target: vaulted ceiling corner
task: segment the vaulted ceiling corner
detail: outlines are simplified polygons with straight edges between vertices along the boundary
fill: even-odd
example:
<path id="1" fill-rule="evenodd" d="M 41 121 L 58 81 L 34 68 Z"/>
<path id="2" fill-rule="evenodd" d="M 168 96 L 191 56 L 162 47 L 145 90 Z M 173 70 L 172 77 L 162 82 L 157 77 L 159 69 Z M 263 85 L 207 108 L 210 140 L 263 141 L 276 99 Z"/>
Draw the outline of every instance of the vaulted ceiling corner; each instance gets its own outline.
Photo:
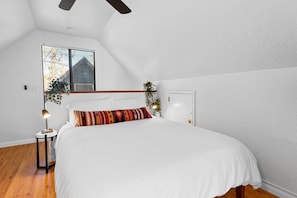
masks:
<path id="1" fill-rule="evenodd" d="M 0 51 L 4 49 L 11 44 L 34 30 L 36 26 L 35 27 L 34 17 L 33 17 L 29 6 L 27 1 L 21 0 L 3 0 L 0 4 L 0 23 L 2 27 L 1 26 L 0 47 Z"/>

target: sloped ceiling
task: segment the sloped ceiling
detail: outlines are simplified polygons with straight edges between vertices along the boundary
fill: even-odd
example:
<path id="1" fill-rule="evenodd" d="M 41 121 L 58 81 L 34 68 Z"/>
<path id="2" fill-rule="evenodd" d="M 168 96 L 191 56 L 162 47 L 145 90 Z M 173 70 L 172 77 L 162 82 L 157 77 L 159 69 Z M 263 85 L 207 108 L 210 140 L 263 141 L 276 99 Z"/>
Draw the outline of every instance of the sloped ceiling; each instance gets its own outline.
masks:
<path id="1" fill-rule="evenodd" d="M 164 0 L 132 1 L 133 11 L 130 15 L 124 17 L 114 14 L 101 35 L 101 41 L 104 45 L 123 65 L 137 76 L 143 78 L 159 80 L 235 72 L 240 72 L 273 68 L 297 66 L 297 0 L 227 0 L 223 1 L 219 0 Z"/>
<path id="2" fill-rule="evenodd" d="M 58 7 L 60 0 L 0 0 L 0 22 L 1 26 L 0 39 L 0 50 L 4 49 L 12 43 L 34 30 L 37 29 L 53 32 L 78 36 L 90 38 L 94 39 L 98 39 L 101 31 L 107 22 L 115 11 L 105 0 L 88 0 L 76 1 L 70 12 L 62 10 Z"/>
<path id="3" fill-rule="evenodd" d="M 1 0 L 0 3 L 0 23 L 1 27 L 0 38 L 0 51 L 7 47 L 11 43 L 16 41 L 26 34 L 27 34 L 35 29 L 35 26 L 33 18 L 28 5 L 27 1 L 19 0 Z"/>
<path id="4" fill-rule="evenodd" d="M 58 8 L 59 0 L 1 0 L 0 5 L 1 25 L 0 50 L 33 30 L 38 29 L 90 38 L 99 40 L 124 69 L 143 81 L 144 79 L 155 80 L 171 79 L 215 74 L 297 66 L 297 0 L 292 0 L 209 0 L 127 0 L 123 0 L 132 10 L 131 14 L 123 15 L 118 13 L 104 0 L 90 0 L 76 1 L 70 12 Z"/>
<path id="5" fill-rule="evenodd" d="M 63 10 L 58 7 L 60 0 L 28 0 L 37 28 L 42 30 L 85 37 L 94 39 L 98 39 L 99 34 L 111 16 L 114 12 L 114 9 L 104 0 L 80 0 L 76 1 L 71 10 L 67 11 Z"/>

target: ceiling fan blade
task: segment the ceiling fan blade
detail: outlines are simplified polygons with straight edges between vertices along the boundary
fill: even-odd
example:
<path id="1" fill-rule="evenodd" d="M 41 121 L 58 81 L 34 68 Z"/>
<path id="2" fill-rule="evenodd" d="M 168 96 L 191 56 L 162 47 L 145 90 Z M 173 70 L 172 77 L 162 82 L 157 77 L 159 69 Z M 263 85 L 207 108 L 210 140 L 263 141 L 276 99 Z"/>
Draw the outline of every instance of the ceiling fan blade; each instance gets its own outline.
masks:
<path id="1" fill-rule="evenodd" d="M 131 10 L 125 3 L 120 0 L 105 0 L 111 5 L 119 12 L 122 14 L 126 14 L 131 12 Z"/>
<path id="2" fill-rule="evenodd" d="M 66 10 L 70 10 L 73 5 L 74 4 L 76 0 L 61 0 L 60 4 L 59 5 L 60 8 Z"/>

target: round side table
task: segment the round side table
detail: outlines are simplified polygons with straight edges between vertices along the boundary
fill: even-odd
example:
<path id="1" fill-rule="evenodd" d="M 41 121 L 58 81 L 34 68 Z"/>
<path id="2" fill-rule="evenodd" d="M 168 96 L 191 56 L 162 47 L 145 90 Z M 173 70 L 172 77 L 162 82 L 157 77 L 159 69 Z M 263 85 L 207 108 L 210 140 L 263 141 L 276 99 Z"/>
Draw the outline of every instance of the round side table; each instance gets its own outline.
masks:
<path id="1" fill-rule="evenodd" d="M 54 130 L 51 132 L 46 132 L 46 133 L 42 131 L 37 132 L 35 136 L 36 140 L 37 159 L 37 168 L 44 168 L 46 169 L 46 173 L 48 173 L 49 168 L 55 164 L 53 164 L 49 165 L 48 160 L 48 139 L 49 137 L 52 142 L 55 136 L 56 138 L 57 134 L 57 132 L 58 131 Z M 45 166 L 40 166 L 39 147 L 39 139 L 44 139 L 45 143 Z"/>

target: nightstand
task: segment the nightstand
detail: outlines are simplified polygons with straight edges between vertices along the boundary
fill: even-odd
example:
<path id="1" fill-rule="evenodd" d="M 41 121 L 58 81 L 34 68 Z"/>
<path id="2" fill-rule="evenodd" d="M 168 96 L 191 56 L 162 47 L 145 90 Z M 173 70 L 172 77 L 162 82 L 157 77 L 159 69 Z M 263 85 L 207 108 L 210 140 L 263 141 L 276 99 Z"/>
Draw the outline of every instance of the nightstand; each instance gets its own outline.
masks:
<path id="1" fill-rule="evenodd" d="M 35 136 L 36 140 L 37 158 L 37 168 L 46 168 L 46 173 L 48 173 L 49 168 L 55 164 L 53 164 L 49 165 L 48 158 L 48 138 L 50 138 L 51 143 L 52 143 L 54 139 L 57 135 L 57 131 L 55 130 L 51 131 L 53 132 L 49 132 L 45 133 L 41 131 L 37 132 Z M 40 166 L 39 147 L 39 139 L 44 139 L 45 143 L 45 166 Z"/>

